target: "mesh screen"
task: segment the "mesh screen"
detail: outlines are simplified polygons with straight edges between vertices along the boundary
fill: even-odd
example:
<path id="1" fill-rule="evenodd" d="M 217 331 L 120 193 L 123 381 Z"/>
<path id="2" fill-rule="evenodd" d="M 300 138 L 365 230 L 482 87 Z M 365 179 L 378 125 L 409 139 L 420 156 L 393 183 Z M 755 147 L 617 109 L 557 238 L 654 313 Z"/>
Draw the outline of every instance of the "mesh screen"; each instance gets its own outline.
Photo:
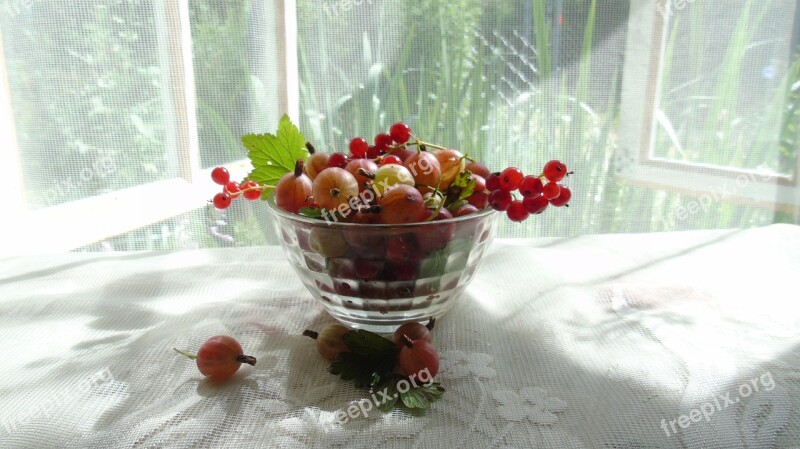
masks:
<path id="1" fill-rule="evenodd" d="M 522 224 L 502 222 L 501 237 L 570 236 L 591 233 L 642 232 L 760 226 L 777 222 L 798 223 L 797 152 L 799 81 L 797 4 L 790 0 L 625 1 L 555 0 L 502 2 L 413 0 L 298 0 L 296 6 L 299 98 L 289 100 L 299 102 L 299 127 L 319 149 L 343 151 L 352 136 L 371 137 L 403 119 L 425 140 L 460 149 L 497 170 L 512 165 L 537 175 L 545 161 L 558 157 L 576 172 L 567 181 L 574 195 L 569 210 L 551 210 Z M 247 155 L 238 138 L 246 132 L 273 132 L 284 107 L 283 14 L 275 0 L 228 2 L 190 0 L 187 17 L 178 16 L 172 1 L 143 0 L 111 1 L 7 0 L 0 4 L 0 26 L 11 111 L 16 145 L 20 162 L 27 209 L 43 209 L 184 175 L 187 168 L 182 136 L 197 136 L 200 169 L 242 159 Z M 120 236 L 102 232 L 82 250 L 124 250 L 276 244 L 266 206 L 239 202 L 223 213 L 201 204 Z M 195 108 L 189 119 L 175 114 L 184 99 Z M 188 38 L 192 57 L 175 64 Z"/>

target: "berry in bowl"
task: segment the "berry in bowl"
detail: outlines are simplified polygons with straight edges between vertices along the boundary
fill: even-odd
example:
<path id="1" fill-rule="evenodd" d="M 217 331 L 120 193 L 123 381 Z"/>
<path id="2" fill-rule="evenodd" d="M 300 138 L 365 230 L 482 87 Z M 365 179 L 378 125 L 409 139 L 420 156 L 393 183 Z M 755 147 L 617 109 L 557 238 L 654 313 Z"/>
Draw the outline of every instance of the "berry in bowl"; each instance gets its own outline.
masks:
<path id="1" fill-rule="evenodd" d="M 523 221 L 531 215 L 543 212 L 549 206 L 566 206 L 572 192 L 560 183 L 569 173 L 561 161 L 549 161 L 539 176 L 527 176 L 514 166 L 493 174 L 482 164 L 455 150 L 419 140 L 404 123 L 395 123 L 386 134 L 377 134 L 373 146 L 360 136 L 349 141 L 349 153 L 318 153 L 286 116 L 281 121 L 277 135 L 247 135 L 242 138 L 254 168 L 242 183 L 231 182 L 227 170 L 220 166 L 212 171 L 212 179 L 224 189 L 212 199 L 217 208 L 226 208 L 237 197 L 265 200 L 270 208 L 280 243 L 301 281 L 333 317 L 349 327 L 387 333 L 410 321 L 426 321 L 444 314 L 468 286 L 496 232 L 500 211 L 513 221 Z"/>

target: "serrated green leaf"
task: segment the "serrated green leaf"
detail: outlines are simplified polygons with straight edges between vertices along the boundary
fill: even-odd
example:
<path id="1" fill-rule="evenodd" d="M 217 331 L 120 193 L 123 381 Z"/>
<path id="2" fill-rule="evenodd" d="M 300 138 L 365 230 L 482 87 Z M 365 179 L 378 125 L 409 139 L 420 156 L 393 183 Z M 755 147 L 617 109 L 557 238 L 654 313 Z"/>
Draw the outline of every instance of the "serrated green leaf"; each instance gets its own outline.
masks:
<path id="1" fill-rule="evenodd" d="M 466 170 L 458 174 L 458 175 L 449 186 L 446 193 L 445 206 L 452 212 L 453 210 L 461 205 L 466 204 L 465 200 L 473 194 L 476 183 L 470 171 Z"/>
<path id="2" fill-rule="evenodd" d="M 429 408 L 431 404 L 441 398 L 445 390 L 437 383 L 431 383 L 433 384 L 418 386 L 410 389 L 404 393 L 400 393 L 400 400 L 405 407 L 411 410 L 418 409 L 425 410 Z"/>
<path id="3" fill-rule="evenodd" d="M 399 399 L 399 393 L 396 387 L 397 380 L 394 378 L 390 378 L 377 386 L 374 390 L 378 399 L 378 402 L 375 407 L 382 411 L 387 412 L 391 411 L 396 406 Z M 376 393 L 382 391 L 390 399 L 386 399 L 383 395 Z"/>
<path id="4" fill-rule="evenodd" d="M 248 178 L 265 185 L 275 185 L 281 176 L 294 170 L 296 161 L 300 159 L 305 160 L 308 156 L 305 137 L 285 114 L 280 120 L 277 135 L 267 134 L 247 134 L 241 137 L 242 143 L 248 150 L 248 155 L 253 166 L 253 171 L 249 174 Z"/>
<path id="5" fill-rule="evenodd" d="M 365 330 L 350 331 L 342 337 L 343 341 L 347 345 L 351 352 L 342 353 L 339 358 L 329 367 L 329 371 L 345 380 L 353 380 L 357 387 L 363 387 L 373 384 L 376 379 L 382 379 L 392 372 L 397 362 L 397 349 L 391 341 L 381 336 Z"/>
<path id="6" fill-rule="evenodd" d="M 369 386 L 372 382 L 372 378 L 374 371 L 373 364 L 369 358 L 352 353 L 344 352 L 339 358 L 330 365 L 329 370 L 332 374 L 337 375 L 344 380 L 353 380 L 356 387 L 364 387 Z"/>
<path id="7" fill-rule="evenodd" d="M 262 165 L 252 170 L 248 176 L 248 178 L 262 185 L 276 185 L 282 176 L 289 172 L 282 167 L 275 165 Z M 254 166 L 255 162 L 253 162 Z"/>
<path id="8" fill-rule="evenodd" d="M 416 408 L 423 409 L 427 409 L 430 405 L 427 399 L 423 393 L 414 388 L 413 388 L 408 391 L 400 394 L 400 398 L 405 406 L 412 409 Z"/>
<path id="9" fill-rule="evenodd" d="M 394 356 L 397 350 L 393 342 L 377 334 L 362 329 L 349 332 L 342 337 L 344 342 L 353 353 L 369 357 L 378 356 Z"/>

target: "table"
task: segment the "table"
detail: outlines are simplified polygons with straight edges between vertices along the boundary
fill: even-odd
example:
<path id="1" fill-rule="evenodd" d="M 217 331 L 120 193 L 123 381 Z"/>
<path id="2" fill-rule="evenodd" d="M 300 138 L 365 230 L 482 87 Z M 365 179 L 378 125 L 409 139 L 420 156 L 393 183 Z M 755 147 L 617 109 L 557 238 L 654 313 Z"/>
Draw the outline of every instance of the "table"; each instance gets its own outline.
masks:
<path id="1" fill-rule="evenodd" d="M 434 448 L 800 448 L 800 280 L 800 226 L 774 225 L 762 228 L 630 235 L 599 235 L 565 239 L 495 240 L 468 291 L 438 323 L 433 336 L 443 362 L 438 379 L 448 391 L 423 417 L 373 411 L 341 424 L 336 413 L 368 395 L 328 373 L 311 340 L 300 335 L 305 328 L 318 330 L 332 321 L 301 286 L 277 247 L 218 249 L 157 253 L 68 253 L 47 257 L 0 258 L 0 447 L 4 448 L 397 447 Z M 231 381 L 218 386 L 203 379 L 192 362 L 174 353 L 173 347 L 194 352 L 207 337 L 219 334 L 235 336 L 258 362 L 255 367 L 244 366 Z"/>

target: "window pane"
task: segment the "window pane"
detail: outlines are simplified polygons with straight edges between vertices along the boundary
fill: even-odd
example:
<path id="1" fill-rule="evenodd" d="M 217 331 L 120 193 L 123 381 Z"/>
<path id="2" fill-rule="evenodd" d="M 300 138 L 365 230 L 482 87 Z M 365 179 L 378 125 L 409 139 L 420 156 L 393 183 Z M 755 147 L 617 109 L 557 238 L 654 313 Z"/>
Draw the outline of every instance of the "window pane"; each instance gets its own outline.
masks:
<path id="1" fill-rule="evenodd" d="M 696 2 L 682 10 L 674 10 L 671 15 L 662 69 L 662 86 L 659 100 L 660 110 L 655 118 L 656 139 L 652 153 L 655 157 L 749 169 L 761 168 L 784 174 L 792 174 L 796 155 L 795 137 L 799 123 L 794 115 L 785 112 L 794 110 L 792 99 L 786 95 L 800 78 L 800 60 L 793 52 L 797 44 L 793 29 L 797 26 L 793 12 L 797 3 L 793 0 L 758 2 L 747 0 Z M 781 140 L 785 141 L 785 151 L 780 151 Z"/>
<path id="2" fill-rule="evenodd" d="M 206 168 L 246 157 L 246 150 L 241 146 L 240 136 L 250 132 L 272 132 L 277 125 L 279 114 L 279 91 L 282 72 L 278 57 L 275 0 L 260 0 L 229 2 L 214 0 L 191 0 L 190 5 L 193 58 L 195 77 L 197 123 L 202 166 Z"/>
<path id="3" fill-rule="evenodd" d="M 24 181 L 27 187 L 26 197 L 30 208 L 45 207 L 174 176 L 174 166 L 165 150 L 164 104 L 165 100 L 155 11 L 153 1 L 81 1 L 41 0 L 28 2 L 5 2 L 0 11 L 0 21 Z"/>
<path id="4" fill-rule="evenodd" d="M 635 37 L 659 33 L 658 24 L 643 31 L 650 18 L 658 16 L 654 3 L 623 0 L 522 0 L 514 2 L 399 0 L 353 2 L 298 0 L 301 128 L 315 145 L 329 151 L 346 151 L 348 139 L 359 135 L 370 140 L 397 120 L 406 121 L 422 139 L 462 150 L 496 170 L 515 165 L 528 174 L 538 174 L 549 159 L 563 159 L 575 173 L 567 182 L 574 195 L 569 210 L 551 210 L 520 225 L 501 220 L 501 237 L 558 236 L 608 232 L 643 232 L 682 229 L 744 227 L 798 219 L 778 213 L 770 204 L 743 203 L 735 196 L 722 197 L 686 219 L 674 219 L 698 194 L 683 187 L 681 170 L 666 178 L 631 182 L 616 175 L 632 158 L 649 150 L 618 139 L 631 128 L 624 128 L 622 98 L 635 98 L 639 107 L 649 94 L 646 90 L 650 52 L 627 48 L 629 28 Z M 794 1 L 706 0 L 687 3 L 673 14 L 672 37 L 661 100 L 664 114 L 674 125 L 678 139 L 689 154 L 688 161 L 716 163 L 733 168 L 766 166 L 786 174 L 792 171 L 800 108 L 793 114 L 782 113 L 796 101 L 787 93 L 792 65 Z M 657 155 L 663 156 L 669 143 L 659 129 Z M 708 113 L 715 106 L 720 113 Z"/>

